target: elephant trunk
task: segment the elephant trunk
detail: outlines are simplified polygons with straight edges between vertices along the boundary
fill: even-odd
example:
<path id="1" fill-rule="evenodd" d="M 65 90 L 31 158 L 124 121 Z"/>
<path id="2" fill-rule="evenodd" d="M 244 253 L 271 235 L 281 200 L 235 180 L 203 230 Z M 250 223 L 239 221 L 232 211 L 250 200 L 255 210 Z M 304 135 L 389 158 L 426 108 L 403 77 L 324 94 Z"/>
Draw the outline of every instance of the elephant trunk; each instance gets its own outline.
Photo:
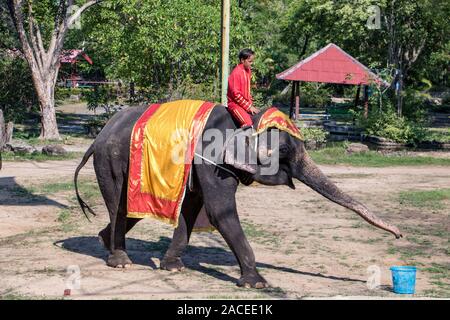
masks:
<path id="1" fill-rule="evenodd" d="M 341 191 L 318 167 L 312 160 L 305 150 L 302 154 L 300 158 L 296 160 L 296 168 L 294 169 L 297 180 L 298 179 L 305 184 L 325 197 L 334 202 L 355 212 L 368 222 L 373 225 L 379 228 L 394 234 L 397 239 L 403 236 L 402 235 L 398 228 L 385 222 L 375 215 L 366 207 L 361 203 L 353 199 L 348 195 Z"/>

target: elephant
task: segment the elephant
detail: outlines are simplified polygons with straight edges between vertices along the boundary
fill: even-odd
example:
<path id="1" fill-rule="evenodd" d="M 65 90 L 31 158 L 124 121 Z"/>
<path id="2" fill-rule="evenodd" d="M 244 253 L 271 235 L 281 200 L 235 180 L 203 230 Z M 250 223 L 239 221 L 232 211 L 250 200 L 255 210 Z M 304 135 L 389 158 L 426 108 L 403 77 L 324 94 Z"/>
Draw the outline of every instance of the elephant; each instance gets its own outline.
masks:
<path id="1" fill-rule="evenodd" d="M 223 166 L 224 170 L 205 162 L 193 161 L 192 170 L 193 188 L 187 188 L 181 207 L 179 222 L 174 231 L 171 243 L 160 263 L 160 269 L 172 271 L 181 271 L 184 267 L 182 255 L 187 246 L 197 217 L 203 205 L 210 222 L 223 238 L 235 256 L 240 267 L 241 275 L 237 282 L 238 286 L 257 288 L 268 288 L 268 283 L 257 271 L 254 253 L 245 235 L 238 216 L 235 196 L 239 183 L 248 185 L 255 181 L 261 184 L 270 186 L 283 185 L 296 189 L 292 179 L 298 180 L 330 200 L 355 212 L 369 223 L 393 234 L 397 238 L 403 237 L 398 228 L 383 221 L 375 215 L 364 205 L 343 192 L 326 176 L 312 160 L 306 151 L 304 142 L 283 131 L 276 129 L 279 135 L 279 147 L 277 151 L 279 159 L 278 171 L 272 175 L 261 175 L 262 165 L 258 162 L 253 170 L 246 171 L 226 163 Z M 130 137 L 135 123 L 148 106 L 129 107 L 117 113 L 111 118 L 87 150 L 75 172 L 74 179 L 77 198 L 84 214 L 88 217 L 86 210 L 93 214 L 93 210 L 82 200 L 78 192 L 77 179 L 79 172 L 93 154 L 93 163 L 99 187 L 109 213 L 110 223 L 98 234 L 99 240 L 109 252 L 106 264 L 111 267 L 124 268 L 131 266 L 132 262 L 126 252 L 125 236 L 136 224 L 140 219 L 127 217 L 127 189 L 130 149 Z M 209 142 L 204 138 L 204 134 L 209 128 L 224 132 L 228 129 L 237 130 L 238 126 L 225 106 L 217 105 L 211 112 L 200 138 L 206 146 Z M 252 116 L 253 122 L 257 124 L 263 112 Z"/>

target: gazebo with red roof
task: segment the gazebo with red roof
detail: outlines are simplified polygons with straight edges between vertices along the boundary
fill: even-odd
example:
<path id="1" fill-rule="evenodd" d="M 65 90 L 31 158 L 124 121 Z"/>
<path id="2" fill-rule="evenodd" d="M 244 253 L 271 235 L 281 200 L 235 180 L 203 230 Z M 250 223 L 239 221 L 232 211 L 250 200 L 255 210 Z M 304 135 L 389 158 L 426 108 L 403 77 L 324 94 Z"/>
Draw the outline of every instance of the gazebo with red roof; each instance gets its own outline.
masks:
<path id="1" fill-rule="evenodd" d="M 292 119 L 295 98 L 295 119 L 298 119 L 299 114 L 300 96 L 300 90 L 299 81 L 309 82 L 330 83 L 340 84 L 358 85 L 358 90 L 356 99 L 356 103 L 359 98 L 360 85 L 365 85 L 365 112 L 367 115 L 368 107 L 368 94 L 367 85 L 375 83 L 379 85 L 388 86 L 389 84 L 373 73 L 369 69 L 336 45 L 332 43 L 325 47 L 293 66 L 277 75 L 277 79 L 293 81 L 293 86 L 291 98 L 291 105 L 290 116 Z"/>
<path id="2" fill-rule="evenodd" d="M 72 49 L 70 50 L 64 50 L 61 54 L 60 59 L 60 63 L 63 64 L 70 64 L 71 66 L 71 73 L 69 78 L 71 82 L 70 81 L 70 86 L 72 87 L 76 87 L 79 79 L 77 72 L 76 65 L 78 61 L 79 63 L 78 57 L 80 56 L 84 58 L 91 66 L 93 63 L 92 59 L 82 50 L 76 49 Z"/>

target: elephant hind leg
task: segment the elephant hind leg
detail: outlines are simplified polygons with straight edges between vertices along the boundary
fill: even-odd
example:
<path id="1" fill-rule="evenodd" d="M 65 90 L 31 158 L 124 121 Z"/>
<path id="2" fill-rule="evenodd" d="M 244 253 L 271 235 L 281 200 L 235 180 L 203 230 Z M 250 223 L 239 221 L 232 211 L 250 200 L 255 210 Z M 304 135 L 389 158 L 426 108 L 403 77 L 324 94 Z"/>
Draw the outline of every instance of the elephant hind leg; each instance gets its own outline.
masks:
<path id="1" fill-rule="evenodd" d="M 110 250 L 111 238 L 111 224 L 109 223 L 104 229 L 100 231 L 98 235 L 99 241 L 105 249 L 109 251 Z M 142 219 L 134 218 L 126 218 L 126 233 L 127 233 Z"/>
<path id="2" fill-rule="evenodd" d="M 101 165 L 95 165 L 97 178 L 101 192 L 108 210 L 110 218 L 110 224 L 103 230 L 99 234 L 103 243 L 108 249 L 110 253 L 107 259 L 107 265 L 113 267 L 125 268 L 133 264 L 126 253 L 125 236 L 127 226 L 126 209 L 126 196 L 127 192 L 126 188 L 125 177 L 118 168 L 111 168 L 108 170 L 103 169 L 109 167 L 110 163 L 101 163 Z M 97 170 L 98 167 L 102 169 Z"/>

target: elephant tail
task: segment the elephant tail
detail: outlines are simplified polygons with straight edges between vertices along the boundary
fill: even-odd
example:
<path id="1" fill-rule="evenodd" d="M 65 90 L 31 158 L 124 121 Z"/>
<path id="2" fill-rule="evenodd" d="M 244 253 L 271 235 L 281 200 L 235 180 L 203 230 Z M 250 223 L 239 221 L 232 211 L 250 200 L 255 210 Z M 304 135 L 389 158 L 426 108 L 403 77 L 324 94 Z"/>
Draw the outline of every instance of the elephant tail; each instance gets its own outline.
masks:
<path id="1" fill-rule="evenodd" d="M 88 160 L 94 152 L 94 144 L 92 144 L 88 149 L 83 157 L 83 158 L 81 162 L 76 169 L 74 177 L 74 183 L 77 199 L 80 206 L 86 218 L 91 222 L 88 215 L 86 211 L 86 208 L 92 215 L 96 216 L 96 214 L 81 198 L 79 194 L 79 192 L 77 182 L 79 172 L 84 166 L 87 162 Z"/>

